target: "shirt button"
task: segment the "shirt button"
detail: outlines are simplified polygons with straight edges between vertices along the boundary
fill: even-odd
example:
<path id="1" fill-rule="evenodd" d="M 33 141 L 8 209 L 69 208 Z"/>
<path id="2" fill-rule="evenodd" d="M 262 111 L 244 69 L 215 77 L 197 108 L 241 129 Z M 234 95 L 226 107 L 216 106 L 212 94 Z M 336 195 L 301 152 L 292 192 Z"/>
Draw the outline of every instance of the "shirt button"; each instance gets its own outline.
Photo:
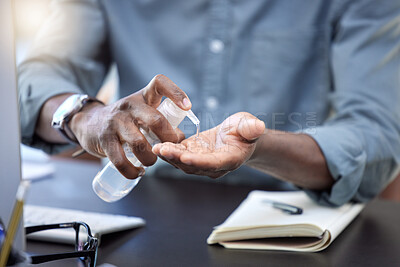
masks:
<path id="1" fill-rule="evenodd" d="M 206 99 L 206 104 L 207 108 L 211 110 L 215 110 L 218 106 L 219 102 L 217 98 L 212 96 Z"/>
<path id="2" fill-rule="evenodd" d="M 224 44 L 221 40 L 217 39 L 215 39 L 210 41 L 209 46 L 210 51 L 217 54 L 222 52 L 224 49 Z"/>

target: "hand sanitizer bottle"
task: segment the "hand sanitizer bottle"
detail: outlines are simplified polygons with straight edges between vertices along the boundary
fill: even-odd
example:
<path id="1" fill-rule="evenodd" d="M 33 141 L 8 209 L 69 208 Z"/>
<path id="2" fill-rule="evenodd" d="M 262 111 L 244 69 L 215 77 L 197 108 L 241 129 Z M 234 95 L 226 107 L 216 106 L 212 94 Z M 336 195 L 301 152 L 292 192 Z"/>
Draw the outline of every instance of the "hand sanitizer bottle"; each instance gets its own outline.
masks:
<path id="1" fill-rule="evenodd" d="M 141 177 L 134 179 L 127 179 L 121 174 L 110 161 L 95 177 L 92 183 L 93 190 L 100 198 L 107 202 L 114 202 L 126 196 L 138 183 L 140 181 Z M 169 122 L 174 129 L 181 123 L 186 116 L 199 128 L 199 121 L 198 119 L 191 110 L 185 111 L 176 106 L 170 99 L 166 98 L 157 109 Z M 136 167 L 144 167 L 131 150 L 129 146 L 125 143 L 123 146 L 125 153 L 129 161 Z M 152 131 L 147 132 L 142 129 L 140 129 L 143 134 L 150 144 L 152 146 L 160 142 L 156 135 Z"/>

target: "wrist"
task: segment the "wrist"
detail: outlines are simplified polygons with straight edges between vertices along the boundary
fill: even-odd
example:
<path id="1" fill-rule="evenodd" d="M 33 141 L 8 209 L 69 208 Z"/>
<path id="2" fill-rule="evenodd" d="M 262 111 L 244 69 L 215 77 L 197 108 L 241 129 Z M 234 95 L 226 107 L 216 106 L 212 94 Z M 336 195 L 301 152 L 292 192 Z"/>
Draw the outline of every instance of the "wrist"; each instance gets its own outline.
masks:
<path id="1" fill-rule="evenodd" d="M 52 143 L 56 143 L 60 144 L 63 143 L 67 143 L 66 138 L 61 134 L 59 130 L 53 128 L 50 122 L 52 121 L 54 114 L 61 104 L 69 97 L 74 93 L 65 93 L 67 94 L 62 94 L 54 96 L 48 99 L 44 104 L 40 112 L 39 118 L 35 129 L 35 133 L 41 138 L 46 141 Z"/>
<path id="2" fill-rule="evenodd" d="M 264 139 L 268 138 L 267 135 L 267 133 L 265 133 L 259 137 L 254 143 L 255 147 L 253 152 L 249 159 L 248 158 L 247 164 L 250 164 L 258 159 L 262 153 L 262 146 L 263 148 L 262 142 L 263 144 L 266 140 Z"/>

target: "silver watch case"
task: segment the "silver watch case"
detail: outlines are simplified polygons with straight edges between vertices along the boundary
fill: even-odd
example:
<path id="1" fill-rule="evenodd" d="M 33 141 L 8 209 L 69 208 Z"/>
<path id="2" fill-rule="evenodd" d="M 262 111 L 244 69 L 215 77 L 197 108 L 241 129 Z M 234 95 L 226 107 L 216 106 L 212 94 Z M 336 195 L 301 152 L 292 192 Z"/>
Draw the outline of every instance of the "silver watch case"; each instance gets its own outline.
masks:
<path id="1" fill-rule="evenodd" d="M 72 117 L 74 115 L 80 111 L 84 106 L 91 98 L 87 95 L 76 94 L 69 97 L 61 104 L 53 115 L 53 117 L 51 125 L 53 128 L 64 130 L 64 126 Z"/>

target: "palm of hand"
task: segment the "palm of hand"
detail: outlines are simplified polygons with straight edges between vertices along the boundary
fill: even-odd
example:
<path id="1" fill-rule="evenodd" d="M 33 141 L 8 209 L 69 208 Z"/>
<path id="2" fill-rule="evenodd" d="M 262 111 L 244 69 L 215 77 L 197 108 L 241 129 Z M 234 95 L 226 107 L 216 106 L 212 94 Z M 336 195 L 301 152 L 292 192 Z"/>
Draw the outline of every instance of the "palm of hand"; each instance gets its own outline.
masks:
<path id="1" fill-rule="evenodd" d="M 236 113 L 228 118 L 221 124 L 214 128 L 200 133 L 199 136 L 193 136 L 185 140 L 179 144 L 166 143 L 155 146 L 153 150 L 159 156 L 176 167 L 181 169 L 187 173 L 193 174 L 204 175 L 214 178 L 218 178 L 239 167 L 249 159 L 255 150 L 255 139 L 263 133 L 265 128 L 264 124 L 249 113 Z"/>

